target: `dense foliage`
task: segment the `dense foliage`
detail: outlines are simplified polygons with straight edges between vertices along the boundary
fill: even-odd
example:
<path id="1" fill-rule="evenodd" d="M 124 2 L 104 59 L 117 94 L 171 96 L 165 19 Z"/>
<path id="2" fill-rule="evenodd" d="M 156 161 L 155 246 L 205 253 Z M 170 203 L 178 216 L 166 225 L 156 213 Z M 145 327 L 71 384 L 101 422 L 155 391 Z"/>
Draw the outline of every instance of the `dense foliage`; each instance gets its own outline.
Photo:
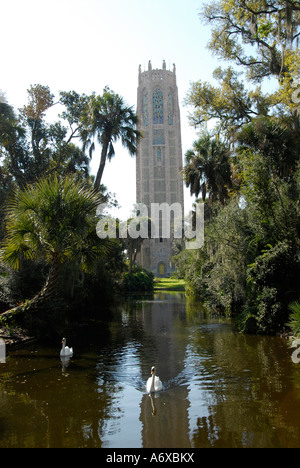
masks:
<path id="1" fill-rule="evenodd" d="M 135 292 L 144 292 L 153 290 L 153 285 L 154 277 L 153 273 L 143 269 L 135 268 L 133 271 L 125 273 L 124 278 L 124 287 L 126 291 Z"/>
<path id="2" fill-rule="evenodd" d="M 42 330 L 46 334 L 61 326 L 67 318 L 81 320 L 88 316 L 102 316 L 106 307 L 123 284 L 127 285 L 127 279 L 124 275 L 133 265 L 126 258 L 126 246 L 118 239 L 100 239 L 95 231 L 100 216 L 97 210 L 98 205 L 116 203 L 101 183 L 105 162 L 114 155 L 113 143 L 120 139 L 131 155 L 135 153 L 138 134 L 135 128 L 136 115 L 120 96 L 106 88 L 101 96 L 80 95 L 74 91 L 61 93 L 58 102 L 54 102 L 54 97 L 47 86 L 35 85 L 28 90 L 28 103 L 17 112 L 9 105 L 3 95 L 0 96 L 0 309 L 2 324 L 20 324 L 38 333 Z M 99 170 L 95 182 L 89 172 L 89 158 L 100 146 Z M 61 108 L 58 121 L 50 123 L 47 114 L 54 105 Z M 95 143 L 95 136 L 100 145 Z"/>
<path id="3" fill-rule="evenodd" d="M 190 187 L 191 193 L 203 198 L 196 203 L 205 203 L 205 244 L 201 250 L 184 251 L 175 257 L 178 275 L 186 279 L 188 293 L 199 296 L 213 308 L 234 318 L 239 329 L 245 332 L 276 333 L 284 328 L 289 319 L 290 303 L 300 298 L 300 157 L 299 107 L 300 81 L 300 56 L 298 45 L 300 18 L 300 5 L 298 1 L 275 0 L 268 2 L 257 0 L 249 2 L 220 0 L 205 7 L 201 15 L 212 27 L 212 37 L 209 46 L 215 54 L 234 65 L 224 70 L 218 68 L 213 75 L 217 85 L 200 81 L 192 84 L 186 100 L 193 109 L 190 118 L 193 125 L 199 128 L 200 136 L 186 156 L 183 174 L 186 185 Z"/>

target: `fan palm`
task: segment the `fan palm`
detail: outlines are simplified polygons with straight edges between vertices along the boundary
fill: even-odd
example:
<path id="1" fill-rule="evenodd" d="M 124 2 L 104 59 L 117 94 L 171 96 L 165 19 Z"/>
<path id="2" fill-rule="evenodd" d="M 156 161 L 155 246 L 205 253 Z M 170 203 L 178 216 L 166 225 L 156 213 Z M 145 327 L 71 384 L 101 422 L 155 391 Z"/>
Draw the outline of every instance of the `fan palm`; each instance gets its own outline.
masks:
<path id="1" fill-rule="evenodd" d="M 299 301 L 294 301 L 288 306 L 291 311 L 289 322 L 287 324 L 291 329 L 294 335 L 295 336 L 299 337 L 300 335 L 300 305 Z"/>
<path id="2" fill-rule="evenodd" d="M 137 140 L 142 134 L 136 129 L 137 117 L 132 108 L 125 104 L 123 98 L 116 94 L 108 88 L 105 88 L 102 96 L 92 95 L 87 109 L 83 116 L 82 123 L 81 135 L 84 145 L 84 149 L 89 146 L 90 157 L 95 149 L 95 138 L 101 146 L 101 156 L 99 166 L 94 185 L 95 189 L 99 189 L 107 159 L 110 161 L 115 154 L 114 143 L 120 140 L 123 146 L 129 151 L 130 155 L 135 155 Z"/>
<path id="3" fill-rule="evenodd" d="M 187 187 L 190 187 L 190 194 L 198 197 L 200 193 L 204 202 L 207 194 L 207 191 L 209 194 L 210 205 L 218 199 L 223 205 L 228 197 L 228 190 L 231 186 L 231 171 L 228 156 L 228 150 L 226 146 L 217 139 L 212 139 L 207 134 L 193 143 L 193 148 L 186 153 L 186 164 L 183 170 L 183 176 Z"/>
<path id="4" fill-rule="evenodd" d="M 30 302 L 31 307 L 38 307 L 45 301 L 49 299 L 55 294 L 62 265 L 68 261 L 74 261 L 83 268 L 87 270 L 92 261 L 104 251 L 104 245 L 96 235 L 96 209 L 102 199 L 95 191 L 85 187 L 80 182 L 76 182 L 73 177 L 69 176 L 62 180 L 56 177 L 40 180 L 37 184 L 17 193 L 9 204 L 7 212 L 7 237 L 0 252 L 0 260 L 14 268 L 19 268 L 22 259 L 44 258 L 49 267 L 49 272 L 47 280 L 43 288 Z"/>

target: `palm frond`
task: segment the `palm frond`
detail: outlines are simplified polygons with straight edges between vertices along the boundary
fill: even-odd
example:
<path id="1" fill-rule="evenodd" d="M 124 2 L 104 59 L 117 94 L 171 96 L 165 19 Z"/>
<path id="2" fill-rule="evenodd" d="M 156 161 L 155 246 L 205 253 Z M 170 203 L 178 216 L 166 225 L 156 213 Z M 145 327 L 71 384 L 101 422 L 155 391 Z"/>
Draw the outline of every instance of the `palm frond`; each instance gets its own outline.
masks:
<path id="1" fill-rule="evenodd" d="M 300 335 L 300 302 L 298 301 L 294 301 L 289 305 L 289 309 L 290 309 L 292 313 L 291 312 L 290 318 L 287 324 L 291 329 L 294 335 L 296 336 Z"/>
<path id="2" fill-rule="evenodd" d="M 7 238 L 1 249 L 1 260 L 15 268 L 20 267 L 20 258 L 28 258 L 41 257 L 46 258 L 50 263 L 53 256 L 62 259 L 88 255 L 88 249 L 84 249 L 85 244 L 93 252 L 98 246 L 93 246 L 89 240 L 90 232 L 94 232 L 94 241 L 100 241 L 96 235 L 96 214 L 97 206 L 104 201 L 102 196 L 97 192 L 74 180 L 72 176 L 61 179 L 56 176 L 40 180 L 37 184 L 15 194 L 15 199 L 11 201 L 10 205 L 7 211 Z"/>
<path id="3" fill-rule="evenodd" d="M 106 87 L 103 92 L 102 96 L 93 95 L 90 99 L 88 109 L 82 121 L 83 128 L 81 132 L 82 138 L 84 142 L 84 148 L 91 145 L 91 141 L 97 141 L 102 147 L 103 153 L 100 160 L 98 175 L 95 181 L 96 188 L 99 189 L 106 159 L 110 161 L 115 154 L 113 143 L 121 140 L 123 146 L 129 151 L 130 155 L 135 155 L 137 140 L 141 137 L 141 133 L 136 130 L 137 118 L 132 107 L 128 106 L 124 101 L 123 98 Z"/>

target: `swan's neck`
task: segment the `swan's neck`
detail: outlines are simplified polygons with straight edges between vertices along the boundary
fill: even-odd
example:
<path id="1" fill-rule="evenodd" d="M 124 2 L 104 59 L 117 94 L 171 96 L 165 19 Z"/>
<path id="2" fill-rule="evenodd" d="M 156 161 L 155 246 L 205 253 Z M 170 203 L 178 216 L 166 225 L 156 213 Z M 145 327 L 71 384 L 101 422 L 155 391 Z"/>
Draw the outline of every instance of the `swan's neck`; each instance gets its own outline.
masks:
<path id="1" fill-rule="evenodd" d="M 151 391 L 152 390 L 154 390 L 155 386 L 154 388 L 155 377 L 155 373 L 152 374 Z"/>

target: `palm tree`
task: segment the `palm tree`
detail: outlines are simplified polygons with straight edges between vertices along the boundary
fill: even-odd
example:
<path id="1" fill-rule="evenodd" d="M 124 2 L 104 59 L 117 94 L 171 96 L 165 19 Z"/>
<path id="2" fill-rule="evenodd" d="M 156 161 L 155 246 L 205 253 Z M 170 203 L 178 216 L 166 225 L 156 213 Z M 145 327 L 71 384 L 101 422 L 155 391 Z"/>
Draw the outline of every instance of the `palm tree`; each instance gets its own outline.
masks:
<path id="1" fill-rule="evenodd" d="M 217 139 L 213 139 L 208 135 L 204 135 L 198 140 L 194 142 L 192 149 L 187 151 L 186 155 L 186 164 L 183 170 L 183 177 L 187 187 L 190 187 L 190 194 L 198 197 L 201 192 L 203 201 L 205 201 L 207 193 L 209 193 L 209 201 L 211 205 L 217 200 L 224 204 L 229 195 L 229 189 L 232 185 L 231 176 L 231 170 L 229 160 L 229 152 L 227 146 Z"/>
<path id="2" fill-rule="evenodd" d="M 76 182 L 71 175 L 63 179 L 53 177 L 42 180 L 22 191 L 18 191 L 8 206 L 7 217 L 7 237 L 0 252 L 0 260 L 16 269 L 20 267 L 22 259 L 28 259 L 43 258 L 49 266 L 49 273 L 45 284 L 41 291 L 30 301 L 30 308 L 35 310 L 55 295 L 60 274 L 63 264 L 69 261 L 75 261 L 83 270 L 87 270 L 92 261 L 104 252 L 104 245 L 96 235 L 96 208 L 103 200 L 95 191 L 85 187 L 80 182 Z M 16 312 L 22 310 L 22 306 L 12 309 Z"/>
<path id="3" fill-rule="evenodd" d="M 136 129 L 137 117 L 132 108 L 125 104 L 123 98 L 106 87 L 102 96 L 92 95 L 86 112 L 84 113 L 81 132 L 81 137 L 84 143 L 84 149 L 89 145 L 90 158 L 95 148 L 95 138 L 101 146 L 101 156 L 98 170 L 94 185 L 94 188 L 98 190 L 100 186 L 107 158 L 110 161 L 115 154 L 114 145 L 116 141 L 121 140 L 122 145 L 127 149 L 132 157 L 136 152 L 136 148 L 137 140 L 142 134 Z"/>

